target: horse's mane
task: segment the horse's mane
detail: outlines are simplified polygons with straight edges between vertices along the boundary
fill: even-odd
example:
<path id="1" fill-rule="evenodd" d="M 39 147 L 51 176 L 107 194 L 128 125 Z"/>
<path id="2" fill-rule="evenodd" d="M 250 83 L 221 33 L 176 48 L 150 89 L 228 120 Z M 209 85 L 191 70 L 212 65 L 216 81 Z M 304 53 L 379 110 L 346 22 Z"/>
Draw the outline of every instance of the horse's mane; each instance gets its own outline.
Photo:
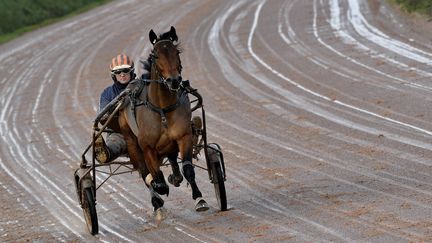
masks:
<path id="1" fill-rule="evenodd" d="M 143 66 L 143 69 L 149 73 L 151 72 L 151 66 L 153 61 L 152 58 L 152 54 L 149 54 L 149 55 L 146 61 L 140 60 L 140 61 Z"/>
<path id="2" fill-rule="evenodd" d="M 139 61 L 142 63 L 143 67 L 143 69 L 149 73 L 151 72 L 151 68 L 153 61 L 153 53 L 150 53 L 146 60 L 145 61 L 141 60 Z M 163 40 L 171 40 L 169 31 L 159 35 L 159 37 L 156 42 Z M 174 45 L 180 53 L 182 52 L 180 43 L 178 43 Z"/>

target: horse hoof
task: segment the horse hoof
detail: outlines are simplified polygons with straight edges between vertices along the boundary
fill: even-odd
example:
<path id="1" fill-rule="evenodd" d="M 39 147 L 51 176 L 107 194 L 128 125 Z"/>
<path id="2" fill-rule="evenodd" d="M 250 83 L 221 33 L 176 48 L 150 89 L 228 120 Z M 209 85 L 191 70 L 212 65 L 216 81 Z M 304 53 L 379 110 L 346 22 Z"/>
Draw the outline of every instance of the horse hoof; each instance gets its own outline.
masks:
<path id="1" fill-rule="evenodd" d="M 170 174 L 168 177 L 168 182 L 176 187 L 179 187 L 182 181 L 183 181 L 183 177 L 182 175 L 178 175 Z"/>
<path id="2" fill-rule="evenodd" d="M 199 212 L 205 211 L 209 209 L 209 207 L 207 203 L 202 197 L 198 197 L 195 201 L 195 210 Z"/>
<path id="3" fill-rule="evenodd" d="M 161 182 L 157 183 L 154 179 L 151 183 L 152 188 L 153 186 L 154 191 L 160 195 L 169 195 L 169 189 L 168 185 L 164 182 Z"/>
<path id="4" fill-rule="evenodd" d="M 158 208 L 155 212 L 154 210 L 154 216 L 155 220 L 159 222 L 165 220 L 167 216 L 167 212 L 165 208 L 163 207 Z"/>

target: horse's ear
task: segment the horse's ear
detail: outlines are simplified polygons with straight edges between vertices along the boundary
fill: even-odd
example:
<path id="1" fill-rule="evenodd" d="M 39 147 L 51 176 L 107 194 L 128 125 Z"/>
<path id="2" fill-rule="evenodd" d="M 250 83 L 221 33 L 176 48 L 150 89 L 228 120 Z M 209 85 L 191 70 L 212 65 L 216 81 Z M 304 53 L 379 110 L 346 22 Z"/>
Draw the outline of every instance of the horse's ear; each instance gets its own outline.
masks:
<path id="1" fill-rule="evenodd" d="M 171 41 L 178 41 L 178 38 L 176 33 L 176 29 L 172 26 L 171 25 L 170 32 L 169 31 L 170 35 Z"/>
<path id="2" fill-rule="evenodd" d="M 149 33 L 149 38 L 150 42 L 154 45 L 155 44 L 157 40 L 157 36 L 153 30 L 152 28 Z"/>

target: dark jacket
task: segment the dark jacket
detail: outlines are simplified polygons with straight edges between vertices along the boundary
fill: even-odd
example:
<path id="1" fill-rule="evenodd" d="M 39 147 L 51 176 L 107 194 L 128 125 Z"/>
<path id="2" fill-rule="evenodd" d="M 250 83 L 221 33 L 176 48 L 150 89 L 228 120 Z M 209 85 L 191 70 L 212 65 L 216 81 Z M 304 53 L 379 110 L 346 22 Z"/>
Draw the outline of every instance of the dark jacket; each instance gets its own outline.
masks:
<path id="1" fill-rule="evenodd" d="M 119 82 L 115 82 L 110 86 L 106 88 L 105 88 L 100 97 L 99 106 L 99 112 L 111 101 L 124 90 L 127 86 L 127 84 L 120 84 Z"/>

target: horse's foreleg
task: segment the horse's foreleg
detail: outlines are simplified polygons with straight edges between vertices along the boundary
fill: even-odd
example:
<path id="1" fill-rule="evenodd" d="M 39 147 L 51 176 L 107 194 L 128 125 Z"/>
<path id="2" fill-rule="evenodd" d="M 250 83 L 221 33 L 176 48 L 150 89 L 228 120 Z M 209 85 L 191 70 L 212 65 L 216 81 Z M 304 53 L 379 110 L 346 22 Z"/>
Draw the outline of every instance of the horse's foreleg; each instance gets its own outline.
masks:
<path id="1" fill-rule="evenodd" d="M 145 148 L 144 151 L 144 156 L 148 170 L 149 170 L 150 174 L 147 175 L 145 179 L 146 184 L 152 187 L 158 194 L 163 195 L 167 195 L 168 197 L 169 192 L 169 188 L 165 181 L 165 179 L 163 173 L 160 169 L 160 162 L 158 157 L 157 156 L 157 152 L 153 149 L 149 148 Z"/>
<path id="2" fill-rule="evenodd" d="M 132 163 L 134 167 L 134 169 L 138 170 L 145 183 L 147 177 L 150 173 L 145 162 L 145 156 L 141 147 L 131 129 L 130 129 L 124 116 L 120 116 L 119 122 L 121 129 L 123 135 L 127 144 L 128 153 Z M 164 200 L 155 192 L 151 185 L 146 183 L 150 193 L 151 197 L 151 202 L 154 208 L 154 212 L 156 213 L 156 218 L 163 219 L 163 213 L 162 209 L 164 204 Z"/>
<path id="3" fill-rule="evenodd" d="M 178 143 L 180 152 L 180 156 L 182 160 L 182 170 L 184 176 L 191 186 L 192 190 L 192 197 L 195 201 L 195 209 L 198 211 L 204 211 L 210 208 L 202 197 L 202 194 L 199 189 L 195 180 L 195 173 L 194 168 L 192 162 L 192 139 L 191 135 L 187 135 L 178 141 Z"/>
<path id="4" fill-rule="evenodd" d="M 156 193 L 152 187 L 153 186 L 149 186 L 149 189 L 151 197 L 151 202 L 155 212 L 160 208 L 162 208 L 164 204 L 164 200 Z"/>
<path id="5" fill-rule="evenodd" d="M 202 196 L 202 195 L 197 186 L 195 180 L 195 175 L 194 168 L 192 164 L 192 143 L 191 136 L 186 134 L 183 138 L 178 141 L 179 151 L 180 151 L 180 155 L 182 162 L 182 171 L 184 176 L 191 186 L 192 188 L 193 196 L 192 194 L 193 199 L 195 199 Z"/>
<path id="6" fill-rule="evenodd" d="M 131 150 L 135 151 L 136 150 L 131 148 L 136 148 L 137 152 L 139 149 L 140 153 L 135 154 L 135 152 L 131 153 L 134 155 L 130 155 L 132 161 L 132 157 L 133 157 L 139 161 L 141 161 L 137 164 L 139 165 L 141 169 L 139 171 L 141 176 L 149 190 L 151 198 L 151 202 L 154 209 L 155 214 L 156 218 L 160 218 L 162 213 L 161 209 L 162 209 L 164 204 L 164 200 L 156 193 L 151 184 L 152 183 L 147 183 L 146 179 L 150 177 L 152 178 L 152 177 L 144 162 L 145 161 L 144 156 L 140 147 L 136 144 L 134 146 L 130 146 Z"/>

